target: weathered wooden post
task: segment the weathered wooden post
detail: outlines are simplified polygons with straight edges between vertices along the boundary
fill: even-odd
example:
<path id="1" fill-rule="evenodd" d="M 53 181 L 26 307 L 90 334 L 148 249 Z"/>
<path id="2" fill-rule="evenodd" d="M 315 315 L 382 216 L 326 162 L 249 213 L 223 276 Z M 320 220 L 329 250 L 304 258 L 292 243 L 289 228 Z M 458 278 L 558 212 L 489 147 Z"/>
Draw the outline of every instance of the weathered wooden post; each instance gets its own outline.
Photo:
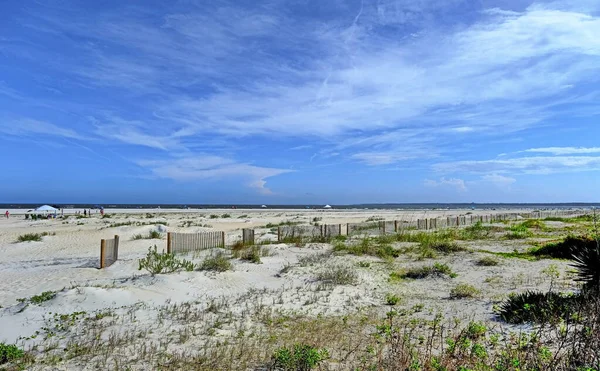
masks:
<path id="1" fill-rule="evenodd" d="M 277 241 L 280 242 L 281 242 L 281 227 L 277 227 Z"/>
<path id="2" fill-rule="evenodd" d="M 221 247 L 224 248 L 225 248 L 225 232 L 223 232 L 225 231 L 221 232 Z"/>
<path id="3" fill-rule="evenodd" d="M 114 251 L 113 256 L 116 262 L 117 259 L 118 260 L 119 242 L 119 235 L 115 235 L 114 240 L 115 240 L 114 245 Z"/>
<path id="4" fill-rule="evenodd" d="M 173 233 L 169 232 L 167 234 L 167 253 L 170 254 L 172 253 L 172 234 Z"/>
<path id="5" fill-rule="evenodd" d="M 101 241 L 100 256 L 100 269 L 103 269 L 105 266 L 105 254 L 106 240 L 102 239 Z"/>

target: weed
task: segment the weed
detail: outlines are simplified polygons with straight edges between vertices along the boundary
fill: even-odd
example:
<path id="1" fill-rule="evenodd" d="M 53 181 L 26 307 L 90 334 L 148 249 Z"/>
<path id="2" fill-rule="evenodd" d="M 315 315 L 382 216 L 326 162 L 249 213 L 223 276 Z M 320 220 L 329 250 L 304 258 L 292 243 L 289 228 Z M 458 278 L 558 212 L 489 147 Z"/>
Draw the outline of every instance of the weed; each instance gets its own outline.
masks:
<path id="1" fill-rule="evenodd" d="M 37 233 L 27 233 L 29 234 L 20 235 L 17 240 L 17 242 L 29 242 L 33 241 L 37 242 L 42 241 L 42 235 Z"/>
<path id="2" fill-rule="evenodd" d="M 483 266 L 496 266 L 499 264 L 499 260 L 496 259 L 492 257 L 483 257 L 476 261 L 476 265 Z"/>
<path id="3" fill-rule="evenodd" d="M 475 298 L 481 296 L 481 291 L 474 286 L 467 284 L 463 283 L 459 284 L 452 289 L 450 293 L 450 298 L 452 299 Z"/>
<path id="4" fill-rule="evenodd" d="M 330 258 L 331 254 L 328 252 L 323 252 L 325 253 L 313 254 L 309 255 L 298 258 L 298 262 L 299 266 L 303 267 L 310 266 L 320 263 Z"/>
<path id="5" fill-rule="evenodd" d="M 166 253 L 161 254 L 157 252 L 156 244 L 153 249 L 149 247 L 147 256 L 144 258 L 139 260 L 138 270 L 146 269 L 151 275 L 172 273 L 179 270 L 191 271 L 194 269 L 194 265 L 191 261 L 177 259 L 174 254 Z"/>
<path id="6" fill-rule="evenodd" d="M 408 278 L 419 279 L 426 278 L 432 276 L 442 276 L 446 275 L 452 278 L 456 277 L 456 274 L 452 272 L 451 268 L 448 265 L 440 263 L 436 263 L 430 266 L 425 266 L 417 267 L 410 269 L 400 276 L 403 278 Z"/>
<path id="7" fill-rule="evenodd" d="M 272 357 L 273 368 L 277 370 L 292 371 L 308 371 L 314 369 L 315 367 L 329 356 L 327 349 L 321 349 L 305 344 L 296 344 L 291 348 L 280 348 L 275 351 Z"/>
<path id="8" fill-rule="evenodd" d="M 340 265 L 333 265 L 335 266 L 330 266 L 323 269 L 317 274 L 317 279 L 326 283 L 337 285 L 350 285 L 358 283 L 358 276 L 356 272 L 351 268 L 346 266 Z"/>
<path id="9" fill-rule="evenodd" d="M 365 268 L 369 268 L 371 265 L 371 263 L 367 261 L 361 261 L 357 263 L 358 267 Z"/>
<path id="10" fill-rule="evenodd" d="M 54 291 L 46 291 L 38 295 L 33 296 L 30 298 L 30 302 L 34 304 L 40 304 L 43 302 L 51 300 L 56 296 L 56 292 Z"/>
<path id="11" fill-rule="evenodd" d="M 390 305 L 393 306 L 397 305 L 400 301 L 401 300 L 399 296 L 392 294 L 387 294 L 386 297 L 386 305 Z"/>
<path id="12" fill-rule="evenodd" d="M 203 270 L 221 272 L 227 271 L 232 269 L 232 265 L 226 255 L 222 253 L 218 253 L 214 255 L 206 258 L 205 258 L 202 263 L 198 266 L 198 270 Z"/>

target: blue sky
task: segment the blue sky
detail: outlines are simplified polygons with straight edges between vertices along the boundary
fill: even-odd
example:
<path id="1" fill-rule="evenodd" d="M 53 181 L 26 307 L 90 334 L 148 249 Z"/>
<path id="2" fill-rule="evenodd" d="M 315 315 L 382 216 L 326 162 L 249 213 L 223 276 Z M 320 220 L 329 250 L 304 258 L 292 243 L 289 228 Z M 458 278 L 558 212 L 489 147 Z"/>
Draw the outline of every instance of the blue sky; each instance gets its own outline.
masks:
<path id="1" fill-rule="evenodd" d="M 27 202 L 326 203 L 397 202 L 526 202 L 597 201 L 600 170 L 600 4 L 597 0 L 557 1 L 493 0 L 365 0 L 171 1 L 63 1 L 7 1 L 0 3 L 0 115 L 1 167 L 0 202 Z"/>

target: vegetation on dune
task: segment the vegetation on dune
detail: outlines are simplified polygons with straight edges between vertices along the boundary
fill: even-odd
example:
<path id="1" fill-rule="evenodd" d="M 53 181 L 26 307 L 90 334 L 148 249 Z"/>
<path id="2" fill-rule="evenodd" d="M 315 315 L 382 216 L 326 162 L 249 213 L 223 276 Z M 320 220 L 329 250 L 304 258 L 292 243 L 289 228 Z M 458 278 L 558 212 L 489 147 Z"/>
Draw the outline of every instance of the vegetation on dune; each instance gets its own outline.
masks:
<path id="1" fill-rule="evenodd" d="M 168 253 L 158 253 L 156 245 L 153 247 L 155 248 L 149 247 L 148 252 L 145 258 L 140 259 L 138 262 L 138 270 L 146 269 L 151 275 L 172 273 L 181 270 L 190 271 L 194 271 L 194 264 L 191 262 L 184 259 L 178 259 L 174 254 Z"/>
<path id="2" fill-rule="evenodd" d="M 342 265 L 331 265 L 320 270 L 317 274 L 317 280 L 327 284 L 340 285 L 352 285 L 358 283 L 358 275 L 355 270 L 350 267 Z"/>
<path id="3" fill-rule="evenodd" d="M 401 278 L 406 278 L 419 279 L 431 277 L 442 277 L 447 276 L 453 278 L 457 276 L 447 264 L 437 263 L 432 264 L 434 265 L 427 266 L 423 266 L 411 268 L 405 272 L 400 275 Z"/>
<path id="4" fill-rule="evenodd" d="M 204 259 L 199 265 L 197 269 L 199 270 L 220 272 L 224 272 L 232 269 L 232 265 L 229 259 L 224 253 L 218 253 Z"/>
<path id="5" fill-rule="evenodd" d="M 56 235 L 56 233 L 54 232 L 44 232 L 40 233 L 31 233 L 25 234 L 18 236 L 17 241 L 18 242 L 38 242 L 42 241 L 42 237 Z"/>

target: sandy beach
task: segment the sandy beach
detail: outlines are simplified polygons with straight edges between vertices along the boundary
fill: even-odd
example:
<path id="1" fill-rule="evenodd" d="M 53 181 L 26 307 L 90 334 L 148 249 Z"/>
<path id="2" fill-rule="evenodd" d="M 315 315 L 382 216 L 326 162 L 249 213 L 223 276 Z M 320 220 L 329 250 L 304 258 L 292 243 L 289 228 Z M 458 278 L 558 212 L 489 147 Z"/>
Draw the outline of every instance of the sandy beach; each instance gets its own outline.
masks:
<path id="1" fill-rule="evenodd" d="M 473 262 L 488 254 L 476 251 L 506 252 L 527 250 L 533 241 L 554 240 L 564 226 L 562 222 L 546 222 L 557 231 L 526 240 L 493 239 L 461 242 L 468 250 L 454 254 L 438 254 L 434 260 L 451 266 L 456 279 L 435 278 L 397 282 L 390 281 L 390 272 L 423 265 L 423 259 L 405 253 L 393 259 L 332 253 L 332 243 L 310 243 L 299 246 L 277 242 L 277 235 L 268 224 L 276 225 L 283 222 L 335 224 L 356 223 L 368 220 L 404 220 L 463 215 L 487 215 L 508 210 L 329 210 L 108 210 L 104 219 L 96 212 L 86 219 L 75 215 L 76 210 L 65 210 L 63 218 L 33 221 L 24 217 L 25 210 L 10 210 L 11 217 L 0 222 L 0 340 L 38 351 L 48 347 L 49 337 L 38 335 L 46 333 L 53 314 L 85 313 L 87 317 L 109 312 L 115 320 L 107 325 L 104 333 L 128 331 L 157 334 L 175 325 L 166 322 L 157 326 L 156 318 L 173 306 L 192 306 L 201 310 L 219 301 L 229 308 L 230 326 L 213 333 L 202 332 L 176 349 L 187 349 L 231 337 L 241 326 L 246 330 L 260 328 L 246 313 L 258 305 L 267 305 L 271 314 L 300 313 L 309 316 L 345 316 L 368 311 L 382 315 L 389 310 L 384 298 L 391 293 L 401 297 L 401 308 L 421 308 L 415 316 L 428 318 L 435 314 L 466 321 L 475 319 L 501 327 L 493 313 L 493 306 L 511 292 L 531 289 L 546 290 L 552 284 L 558 284 L 565 289 L 573 289 L 566 262 L 551 260 L 500 259 L 500 265 L 489 267 L 476 266 Z M 268 240 L 267 251 L 260 264 L 231 258 L 233 269 L 222 273 L 196 271 L 153 275 L 138 269 L 138 261 L 146 255 L 149 247 L 156 245 L 159 252 L 166 248 L 165 231 L 195 233 L 207 231 L 225 231 L 228 247 L 241 239 L 241 228 L 254 228 L 259 245 Z M 357 275 L 357 283 L 323 288 L 315 278 L 322 269 L 341 265 L 351 268 Z M 120 235 L 119 260 L 107 269 L 98 269 L 100 240 Z M 469 283 L 482 291 L 480 297 L 468 300 L 448 300 L 449 292 L 458 283 Z M 60 369 L 88 369 L 87 365 L 75 357 L 57 363 Z M 26 299 L 46 291 L 56 292 L 56 297 L 36 305 Z M 28 233 L 48 234 L 36 242 L 17 242 L 19 237 Z M 69 331 L 56 340 L 64 346 L 77 337 L 77 331 Z M 552 282 L 544 272 L 549 266 L 556 267 L 560 278 Z M 215 251 L 205 251 L 187 256 L 197 263 Z M 151 231 L 162 231 L 159 239 L 132 239 L 137 235 L 147 236 Z M 130 356 L 133 369 L 146 369 L 147 364 Z M 398 242 L 393 247 L 403 248 L 414 244 Z M 42 369 L 53 365 L 40 362 L 34 367 Z M 315 256 L 314 263 L 306 263 L 306 257 Z M 95 359 L 93 365 L 107 365 Z M 146 342 L 152 342 L 153 336 L 148 335 Z"/>

